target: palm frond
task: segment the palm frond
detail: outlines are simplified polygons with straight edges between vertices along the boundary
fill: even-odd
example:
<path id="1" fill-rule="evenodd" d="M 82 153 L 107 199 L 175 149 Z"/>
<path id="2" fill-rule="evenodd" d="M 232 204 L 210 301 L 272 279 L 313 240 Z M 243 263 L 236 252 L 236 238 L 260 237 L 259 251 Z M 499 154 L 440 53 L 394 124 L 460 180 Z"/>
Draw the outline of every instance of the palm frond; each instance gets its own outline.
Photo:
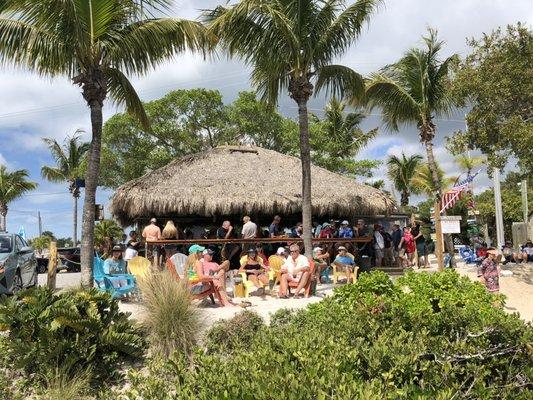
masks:
<path id="1" fill-rule="evenodd" d="M 47 166 L 42 166 L 41 169 L 41 174 L 43 178 L 49 180 L 47 181 L 56 182 L 63 182 L 67 180 L 68 180 L 68 178 L 63 172 L 60 168 L 53 167 Z"/>
<path id="2" fill-rule="evenodd" d="M 341 98 L 346 97 L 350 98 L 353 102 L 360 100 L 364 96 L 365 90 L 365 84 L 362 76 L 350 68 L 342 65 L 328 65 L 321 67 L 317 72 L 317 79 L 315 87 L 315 95 L 324 90 L 325 94 Z"/>
<path id="3" fill-rule="evenodd" d="M 128 112 L 139 120 L 139 121 L 145 130 L 150 131 L 150 123 L 146 114 L 143 104 L 131 83 L 123 73 L 117 69 L 113 68 L 106 68 L 105 73 L 108 79 L 108 87 L 110 95 L 114 102 L 119 105 L 125 105 Z"/>
<path id="4" fill-rule="evenodd" d="M 46 144 L 52 155 L 59 169 L 66 170 L 69 168 L 69 157 L 67 153 L 63 149 L 55 139 L 43 138 L 43 142 Z"/>
<path id="5" fill-rule="evenodd" d="M 16 170 L 8 173 L 6 165 L 0 165 L 0 204 L 6 205 L 20 197 L 27 192 L 35 189 L 38 185 L 34 182 L 28 181 L 29 174 L 27 170 Z"/>
<path id="6" fill-rule="evenodd" d="M 365 98 L 367 106 L 370 110 L 378 106 L 383 110 L 385 125 L 394 130 L 398 130 L 399 123 L 415 123 L 419 120 L 420 112 L 420 106 L 406 88 L 402 87 L 399 83 L 390 77 L 382 73 L 370 74 L 370 80 L 367 85 Z"/>
<path id="7" fill-rule="evenodd" d="M 7 65 L 23 66 L 31 70 L 35 70 L 41 74 L 45 75 L 70 74 L 75 68 L 75 64 L 71 51 L 73 50 L 62 39 L 59 35 L 25 21 L 0 16 L 0 64 Z"/>
<path id="8" fill-rule="evenodd" d="M 173 18 L 165 18 L 163 19 L 145 20 L 133 23 L 109 35 L 102 43 L 107 49 L 103 62 L 110 66 L 119 69 L 127 74 L 138 74 L 158 65 L 162 61 L 171 57 L 175 54 L 188 50 L 197 51 L 204 51 L 213 47 L 215 37 L 207 33 L 205 27 L 197 22 Z"/>
<path id="9" fill-rule="evenodd" d="M 381 0 L 357 0 L 355 3 L 347 7 L 335 18 L 327 29 L 323 34 L 316 46 L 316 57 L 322 59 L 323 63 L 328 63 L 335 57 L 344 53 L 353 42 L 357 39 L 361 32 L 365 22 L 368 22 L 370 18 L 377 8 L 383 1 Z"/>

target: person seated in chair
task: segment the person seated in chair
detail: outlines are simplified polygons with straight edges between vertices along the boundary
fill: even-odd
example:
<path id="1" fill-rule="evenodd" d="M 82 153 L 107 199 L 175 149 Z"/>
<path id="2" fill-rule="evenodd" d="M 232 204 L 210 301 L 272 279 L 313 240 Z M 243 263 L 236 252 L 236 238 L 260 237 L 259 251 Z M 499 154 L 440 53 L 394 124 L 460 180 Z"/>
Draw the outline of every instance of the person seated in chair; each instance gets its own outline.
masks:
<path id="1" fill-rule="evenodd" d="M 354 272 L 355 262 L 353 258 L 348 254 L 346 247 L 340 245 L 338 249 L 338 254 L 333 262 L 337 269 L 346 273 L 347 277 L 347 283 L 350 283 L 350 276 L 353 282 L 355 281 Z"/>
<path id="2" fill-rule="evenodd" d="M 280 298 L 288 298 L 288 289 L 290 281 L 298 283 L 297 287 L 295 291 L 294 298 L 299 298 L 310 277 L 310 267 L 309 260 L 305 256 L 300 254 L 300 247 L 296 244 L 294 244 L 289 247 L 290 254 L 281 269 L 280 292 Z"/>
<path id="3" fill-rule="evenodd" d="M 318 271 L 320 278 L 322 278 L 322 274 L 325 270 L 329 268 L 329 253 L 325 252 L 324 251 L 321 247 L 315 247 L 313 250 L 313 260 Z"/>
<path id="4" fill-rule="evenodd" d="M 530 240 L 529 239 L 523 247 L 522 246 L 522 251 L 523 261 L 526 262 L 533 262 L 533 242 Z"/>
<path id="5" fill-rule="evenodd" d="M 208 248 L 203 251 L 202 268 L 203 266 L 203 274 L 212 277 L 215 284 L 220 289 L 225 291 L 226 287 L 225 282 L 225 275 L 229 268 L 229 261 L 227 260 L 219 264 L 213 261 L 213 257 L 216 251 Z"/>
<path id="6" fill-rule="evenodd" d="M 117 275 L 126 274 L 126 262 L 122 258 L 122 247 L 119 245 L 115 245 L 112 249 L 111 257 L 107 258 L 104 262 L 103 266 L 103 270 L 106 275 Z M 118 288 L 127 285 L 127 279 L 113 279 L 112 282 L 113 286 Z"/>
<path id="7" fill-rule="evenodd" d="M 201 260 L 202 254 L 205 250 L 205 247 L 194 244 L 189 247 L 189 256 L 185 265 L 186 281 L 189 281 L 189 285 L 191 294 L 199 294 L 208 290 L 210 286 L 209 283 L 204 281 L 207 278 L 212 279 L 216 293 L 216 297 L 220 299 L 223 306 L 230 306 L 234 304 L 229 299 L 225 290 L 222 289 L 219 283 L 204 273 L 204 267 Z"/>
<path id="8" fill-rule="evenodd" d="M 252 282 L 256 287 L 261 287 L 261 283 L 266 288 L 269 284 L 269 278 L 264 265 L 263 259 L 259 257 L 256 249 L 252 248 L 248 250 L 248 254 L 241 258 L 241 266 L 239 270 L 240 273 L 245 272 L 248 280 Z"/>

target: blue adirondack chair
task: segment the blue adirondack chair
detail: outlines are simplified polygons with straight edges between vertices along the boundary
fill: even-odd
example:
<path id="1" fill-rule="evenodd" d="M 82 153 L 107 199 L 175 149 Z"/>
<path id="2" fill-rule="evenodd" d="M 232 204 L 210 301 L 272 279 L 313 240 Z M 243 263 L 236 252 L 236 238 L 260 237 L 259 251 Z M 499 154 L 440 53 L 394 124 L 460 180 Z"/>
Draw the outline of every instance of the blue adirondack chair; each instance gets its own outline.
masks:
<path id="1" fill-rule="evenodd" d="M 95 257 L 93 265 L 93 278 L 98 289 L 102 291 L 107 291 L 115 298 L 119 298 L 129 293 L 137 290 L 135 277 L 130 274 L 115 274 L 111 275 L 105 274 L 103 267 L 104 261 L 99 257 Z M 124 286 L 118 287 L 113 287 L 113 282 L 118 280 L 125 281 L 128 283 Z"/>

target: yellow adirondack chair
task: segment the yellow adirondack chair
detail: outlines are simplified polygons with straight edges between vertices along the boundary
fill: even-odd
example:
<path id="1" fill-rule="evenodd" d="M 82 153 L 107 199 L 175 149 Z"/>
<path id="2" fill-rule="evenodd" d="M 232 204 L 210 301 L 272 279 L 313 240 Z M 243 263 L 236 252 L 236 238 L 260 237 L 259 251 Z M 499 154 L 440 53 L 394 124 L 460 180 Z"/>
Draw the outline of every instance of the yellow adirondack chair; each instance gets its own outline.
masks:
<path id="1" fill-rule="evenodd" d="M 271 255 L 268 260 L 269 262 L 269 281 L 273 281 L 274 282 L 272 287 L 273 291 L 277 284 L 281 283 L 280 282 L 281 273 L 281 269 L 284 263 L 284 260 L 280 257 L 276 255 Z"/>
<path id="2" fill-rule="evenodd" d="M 242 277 L 243 293 L 245 298 L 249 297 L 249 294 L 255 290 L 253 289 L 258 289 L 254 284 L 254 283 L 247 279 L 247 277 L 246 272 L 241 272 L 238 274 Z M 240 260 L 240 264 L 241 266 L 246 264 L 248 255 L 244 255 Z M 260 284 L 259 288 L 261 288 L 265 286 L 260 282 L 259 282 Z M 262 258 L 258 257 L 259 260 L 261 260 L 260 264 L 262 264 Z"/>
<path id="3" fill-rule="evenodd" d="M 129 272 L 133 275 L 138 279 L 141 278 L 145 278 L 150 272 L 150 268 L 151 264 L 149 260 L 141 256 L 137 256 L 128 261 L 127 265 Z"/>
<path id="4" fill-rule="evenodd" d="M 333 280 L 334 284 L 337 284 L 339 276 L 342 274 L 346 277 L 348 283 L 350 281 L 351 271 L 348 270 L 344 271 L 339 271 L 338 272 L 337 267 L 333 262 L 331 265 L 333 269 Z M 357 280 L 357 273 L 359 268 L 358 266 L 354 266 L 354 270 L 353 275 L 354 273 L 353 282 L 355 283 Z M 355 258 L 353 254 L 349 253 L 346 254 L 353 260 L 355 259 Z"/>

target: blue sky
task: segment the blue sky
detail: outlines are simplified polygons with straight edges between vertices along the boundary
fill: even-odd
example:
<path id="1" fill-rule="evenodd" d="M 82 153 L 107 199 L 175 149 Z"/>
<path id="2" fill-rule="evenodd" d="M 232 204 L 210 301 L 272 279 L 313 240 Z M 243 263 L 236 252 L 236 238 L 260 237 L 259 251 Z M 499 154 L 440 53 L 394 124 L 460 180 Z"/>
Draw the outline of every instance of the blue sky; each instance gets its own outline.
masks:
<path id="1" fill-rule="evenodd" d="M 17 231 L 23 225 L 29 238 L 37 235 L 37 211 L 41 212 L 44 229 L 53 231 L 59 237 L 71 236 L 72 216 L 72 200 L 65 185 L 48 183 L 40 178 L 41 165 L 51 164 L 52 160 L 42 141 L 41 137 L 52 137 L 61 141 L 79 129 L 90 130 L 89 115 L 78 89 L 63 78 L 43 78 L 25 71 L 3 68 L 0 72 L 0 163 L 7 165 L 9 169 L 28 169 L 31 179 L 39 183 L 38 189 L 10 205 L 8 217 L 8 230 Z M 440 37 L 446 41 L 445 51 L 446 55 L 456 52 L 464 56 L 467 51 L 465 37 L 476 37 L 497 27 L 522 21 L 532 26 L 533 20 L 533 9 L 529 0 L 467 0 L 443 2 L 438 0 L 388 0 L 363 32 L 359 41 L 339 62 L 366 74 L 396 60 L 409 47 L 420 44 L 420 37 L 429 25 L 438 29 Z M 217 59 L 204 60 L 198 56 L 186 54 L 166 63 L 145 77 L 132 79 L 142 99 L 149 100 L 161 97 L 168 91 L 179 88 L 205 87 L 220 90 L 227 102 L 232 101 L 240 90 L 250 90 L 246 68 L 237 60 L 228 60 L 221 56 Z M 404 127 L 397 134 L 384 131 L 361 152 L 360 157 L 382 159 L 391 154 L 399 154 L 403 151 L 408 154 L 423 153 L 423 148 L 419 145 L 416 130 L 412 127 Z M 435 151 L 440 164 L 449 175 L 456 175 L 458 171 L 451 156 L 442 145 L 444 136 L 464 127 L 462 111 L 445 121 L 439 120 Z M 223 2 L 210 0 L 184 0 L 175 2 L 174 15 L 186 18 L 196 18 L 199 9 L 209 8 Z M 291 118 L 297 114 L 294 105 L 286 96 L 280 103 L 280 111 Z M 379 114 L 366 117 L 362 127 L 368 129 L 381 126 Z M 490 183 L 484 170 L 477 180 L 479 190 L 488 187 Z M 106 205 L 111 191 L 98 190 L 97 201 Z M 318 115 L 323 106 L 323 100 L 314 100 L 309 107 Z M 103 116 L 107 119 L 118 110 L 107 104 Z M 376 173 L 375 179 L 385 178 L 382 167 Z"/>

